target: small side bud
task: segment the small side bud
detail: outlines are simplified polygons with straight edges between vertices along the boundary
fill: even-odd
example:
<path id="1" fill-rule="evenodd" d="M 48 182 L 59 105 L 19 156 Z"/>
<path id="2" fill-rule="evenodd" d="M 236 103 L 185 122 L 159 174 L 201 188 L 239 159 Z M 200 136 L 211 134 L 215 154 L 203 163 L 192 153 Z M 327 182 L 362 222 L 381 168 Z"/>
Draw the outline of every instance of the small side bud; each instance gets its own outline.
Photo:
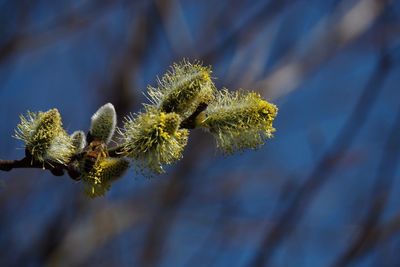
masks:
<path id="1" fill-rule="evenodd" d="M 25 142 L 26 150 L 32 155 L 33 159 L 43 162 L 57 162 L 63 164 L 67 163 L 74 152 L 74 148 L 72 141 L 63 128 L 61 117 L 57 109 L 52 109 L 46 112 L 37 112 L 39 113 L 30 112 L 25 116 L 20 115 L 21 122 L 17 127 L 14 137 Z"/>
<path id="2" fill-rule="evenodd" d="M 262 99 L 259 93 L 238 91 L 232 93 L 225 89 L 218 93 L 215 102 L 211 103 L 203 115 L 198 117 L 197 124 L 200 126 L 208 129 L 216 137 L 217 145 L 224 153 L 230 154 L 238 150 L 243 150 L 249 148 L 255 149 L 264 144 L 265 140 L 272 137 L 275 130 L 273 123 L 279 109 L 274 105 Z"/>
<path id="3" fill-rule="evenodd" d="M 75 153 L 81 153 L 86 146 L 87 145 L 86 140 L 86 136 L 84 132 L 82 131 L 74 131 L 70 136 L 72 140 L 72 143 L 75 148 Z"/>
<path id="4" fill-rule="evenodd" d="M 136 118 L 128 117 L 125 122 L 124 129 L 120 132 L 123 137 L 124 150 L 124 154 L 137 161 L 138 166 L 144 174 L 148 170 L 157 174 L 164 172 L 163 165 L 173 163 L 181 158 L 183 150 L 186 145 L 188 137 L 188 131 L 185 129 L 179 129 L 181 119 L 179 115 L 175 113 L 168 113 L 162 112 L 152 106 L 147 106 L 145 113 L 138 114 Z"/>
<path id="5" fill-rule="evenodd" d="M 114 107 L 111 103 L 108 103 L 99 108 L 95 114 L 91 117 L 91 123 L 90 134 L 92 138 L 104 141 L 105 143 L 109 143 L 111 139 L 114 134 L 116 126 L 116 113 Z"/>
<path id="6" fill-rule="evenodd" d="M 98 159 L 92 169 L 87 173 L 83 173 L 82 180 L 85 186 L 85 193 L 90 197 L 95 198 L 93 197 L 103 196 L 110 188 L 112 182 L 123 176 L 123 175 L 129 167 L 129 161 L 123 158 L 113 158 L 110 157 L 106 158 L 102 158 Z"/>
<path id="7" fill-rule="evenodd" d="M 157 88 L 149 87 L 148 89 L 148 93 L 152 102 L 162 111 L 168 113 L 173 112 L 178 114 L 185 118 L 194 112 L 200 103 L 209 103 L 214 97 L 215 87 L 211 79 L 211 69 L 203 66 L 197 63 L 193 64 L 186 61 L 172 65 L 172 70 L 165 74 L 158 82 Z"/>

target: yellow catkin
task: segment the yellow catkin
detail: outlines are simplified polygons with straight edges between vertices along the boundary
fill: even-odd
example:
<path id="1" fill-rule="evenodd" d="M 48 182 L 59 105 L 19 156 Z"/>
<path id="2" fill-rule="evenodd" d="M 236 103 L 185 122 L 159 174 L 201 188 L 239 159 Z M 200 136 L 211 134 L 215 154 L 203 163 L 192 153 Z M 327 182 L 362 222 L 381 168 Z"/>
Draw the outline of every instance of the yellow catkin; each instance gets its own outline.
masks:
<path id="1" fill-rule="evenodd" d="M 246 92 L 242 91 L 230 92 L 225 89 L 218 92 L 216 100 L 210 104 L 206 111 L 201 115 L 197 121 L 198 126 L 206 128 L 216 137 L 217 145 L 224 153 L 230 154 L 236 151 L 240 151 L 249 148 L 255 149 L 264 143 L 266 139 L 271 138 L 276 130 L 273 126 L 273 122 L 279 109 L 274 105 L 261 98 L 260 94 L 253 92 Z"/>
<path id="2" fill-rule="evenodd" d="M 98 159 L 91 170 L 87 173 L 83 173 L 82 177 L 85 187 L 85 193 L 90 197 L 95 197 L 102 196 L 111 188 L 111 183 L 122 176 L 129 167 L 129 163 L 126 159 L 120 158 L 114 158 L 109 157 Z"/>
<path id="3" fill-rule="evenodd" d="M 46 112 L 28 112 L 26 116 L 20 115 L 21 123 L 16 126 L 15 137 L 25 142 L 26 148 L 31 154 L 34 159 L 43 162 L 56 162 L 64 164 L 67 163 L 74 152 L 74 148 L 72 141 L 63 128 L 61 117 L 57 109 L 52 109 Z"/>
<path id="4" fill-rule="evenodd" d="M 120 132 L 123 136 L 124 150 L 126 155 L 136 161 L 137 165 L 142 172 L 146 174 L 146 170 L 155 173 L 160 173 L 164 172 L 163 165 L 173 163 L 182 157 L 183 150 L 187 143 L 188 133 L 187 129 L 179 129 L 181 119 L 179 115 L 175 113 L 167 113 L 159 111 L 155 106 L 147 106 L 144 113 L 136 114 L 136 117 L 130 117 L 126 119 L 124 129 Z"/>
<path id="5" fill-rule="evenodd" d="M 193 64 L 184 60 L 184 61 L 173 65 L 171 71 L 168 72 L 159 80 L 156 88 L 152 87 L 148 87 L 148 93 L 152 102 L 162 111 L 168 113 L 173 112 L 178 114 L 185 118 L 194 112 L 200 103 L 209 103 L 214 97 L 215 87 L 211 78 L 211 69 L 203 66 L 197 62 Z"/>

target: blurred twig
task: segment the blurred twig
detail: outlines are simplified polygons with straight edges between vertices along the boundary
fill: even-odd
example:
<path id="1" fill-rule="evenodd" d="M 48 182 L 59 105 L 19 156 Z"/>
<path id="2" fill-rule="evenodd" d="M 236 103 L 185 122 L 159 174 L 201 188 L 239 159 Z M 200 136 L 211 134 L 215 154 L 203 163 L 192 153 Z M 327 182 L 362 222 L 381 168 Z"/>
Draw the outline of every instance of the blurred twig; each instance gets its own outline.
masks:
<path id="1" fill-rule="evenodd" d="M 257 88 L 263 88 L 271 98 L 276 98 L 288 93 L 296 88 L 304 78 L 308 76 L 320 66 L 334 56 L 339 51 L 353 42 L 369 29 L 378 18 L 382 16 L 388 8 L 390 1 L 386 0 L 379 1 L 373 0 L 358 0 L 355 5 L 344 13 L 338 7 L 338 14 L 334 14 L 322 27 L 316 27 L 315 31 L 311 33 L 313 37 L 305 50 L 301 53 L 295 55 L 290 52 L 281 61 L 264 79 L 255 83 L 252 87 Z M 349 4 L 346 0 L 345 4 Z"/>
<path id="2" fill-rule="evenodd" d="M 54 252 L 58 249 L 66 235 L 70 227 L 85 210 L 84 208 L 87 204 L 86 198 L 83 195 L 74 193 L 66 202 L 62 203 L 63 204 L 46 224 L 43 229 L 42 233 L 34 244 L 33 244 L 25 251 L 20 256 L 17 263 L 13 266 L 25 266 L 28 260 L 36 258 L 40 263 L 44 265 Z"/>
<path id="3" fill-rule="evenodd" d="M 141 90 L 137 90 L 135 82 L 137 81 L 137 73 L 147 54 L 153 49 L 152 44 L 157 35 L 157 30 L 160 25 L 160 21 L 156 6 L 152 1 L 149 4 L 145 6 L 138 18 L 134 20 L 134 25 L 132 25 L 132 31 L 130 35 L 128 47 L 120 61 L 113 68 L 114 70 L 111 77 L 111 83 L 101 90 L 105 91 L 108 96 L 108 100 L 114 104 L 120 115 L 125 115 L 129 113 L 136 99 L 134 93 Z"/>
<path id="4" fill-rule="evenodd" d="M 59 244 L 46 259 L 47 266 L 85 266 L 85 261 L 96 252 L 106 243 L 122 233 L 134 227 L 144 220 L 148 211 L 144 202 L 130 201 L 124 201 L 104 202 L 96 208 L 91 207 L 83 212 L 87 215 L 81 217 L 77 217 L 75 223 L 70 225 Z M 142 198 L 148 196 L 139 195 Z"/>
<path id="5" fill-rule="evenodd" d="M 379 229 L 378 224 L 384 210 L 389 197 L 388 191 L 390 191 L 396 174 L 397 165 L 400 155 L 400 143 L 399 139 L 400 133 L 400 109 L 397 114 L 396 119 L 384 149 L 384 154 L 381 158 L 375 181 L 371 195 L 372 201 L 369 212 L 366 217 L 362 229 L 353 242 L 343 254 L 333 265 L 338 267 L 342 266 L 346 266 L 350 264 L 366 250 L 370 248 L 379 237 L 378 233 L 386 229 Z"/>
<path id="6" fill-rule="evenodd" d="M 386 52 L 383 51 L 375 70 L 367 84 L 353 110 L 330 147 L 323 157 L 319 160 L 306 181 L 299 190 L 289 206 L 278 218 L 272 229 L 264 235 L 254 257 L 250 262 L 249 266 L 265 266 L 268 262 L 278 244 L 292 231 L 291 225 L 294 220 L 299 221 L 304 211 L 311 202 L 315 194 L 329 178 L 335 166 L 332 159 L 338 159 L 348 148 L 352 144 L 368 117 L 376 100 L 381 87 L 387 76 L 392 64 L 390 57 Z"/>
<path id="7" fill-rule="evenodd" d="M 246 33 L 251 29 L 265 24 L 265 20 L 270 20 L 282 12 L 287 5 L 293 3 L 293 1 L 283 0 L 278 1 L 269 1 L 262 7 L 258 9 L 256 13 L 252 16 L 239 27 L 231 32 L 214 46 L 210 49 L 202 54 L 201 57 L 205 62 L 216 62 L 219 58 L 223 56 L 223 52 L 226 48 L 228 46 L 232 44 L 242 35 Z"/>
<path id="8" fill-rule="evenodd" d="M 100 1 L 96 1 L 96 4 L 85 8 L 85 10 L 80 10 L 62 16 L 48 26 L 48 30 L 34 33 L 17 33 L 2 44 L 0 46 L 0 64 L 23 51 L 41 46 L 46 45 L 61 38 L 65 38 L 66 35 L 89 25 L 96 21 L 92 18 L 98 17 L 102 12 L 107 12 L 111 4 L 115 2 L 114 0 L 104 0 Z"/>
<path id="9" fill-rule="evenodd" d="M 203 156 L 203 150 L 201 149 L 204 145 L 204 139 L 200 138 L 195 138 L 199 136 L 193 135 L 191 144 L 195 147 L 189 147 L 185 156 L 181 161 L 179 166 L 175 172 L 171 173 L 170 177 L 166 186 L 161 188 L 158 193 L 159 197 L 158 201 L 159 205 L 154 211 L 144 238 L 144 243 L 141 255 L 139 261 L 139 266 L 148 267 L 156 266 L 160 263 L 164 246 L 171 227 L 178 214 L 178 209 L 183 205 L 186 196 L 190 190 L 191 183 L 190 174 L 194 172 L 195 167 L 199 158 Z"/>

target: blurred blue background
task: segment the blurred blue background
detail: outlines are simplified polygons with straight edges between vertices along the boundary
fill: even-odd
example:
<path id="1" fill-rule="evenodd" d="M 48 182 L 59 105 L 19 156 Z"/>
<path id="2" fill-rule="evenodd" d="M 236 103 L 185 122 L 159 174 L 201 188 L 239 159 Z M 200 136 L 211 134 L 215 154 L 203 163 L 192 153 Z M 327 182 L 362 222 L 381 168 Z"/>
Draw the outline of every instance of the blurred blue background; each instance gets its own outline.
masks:
<path id="1" fill-rule="evenodd" d="M 379 0 L 318 0 L 224 1 L 165 0 L 156 1 L 100 0 L 96 1 L 2 0 L 0 6 L 0 159 L 18 159 L 23 157 L 22 143 L 11 137 L 22 113 L 28 111 L 44 111 L 54 107 L 60 109 L 67 132 L 88 129 L 91 115 L 104 103 L 111 102 L 115 105 L 119 118 L 140 110 L 147 100 L 144 94 L 147 85 L 153 85 L 172 63 L 182 59 L 199 60 L 212 67 L 217 88 L 255 90 L 279 107 L 275 137 L 260 149 L 224 157 L 216 149 L 212 136 L 201 130 L 193 130 L 183 160 L 167 169 L 167 174 L 151 179 L 144 178 L 132 170 L 113 185 L 106 197 L 90 200 L 83 195 L 81 184 L 66 177 L 54 177 L 48 171 L 23 169 L 0 173 L 0 266 L 345 266 L 400 266 L 398 252 L 400 248 L 400 159 L 400 2 Z"/>

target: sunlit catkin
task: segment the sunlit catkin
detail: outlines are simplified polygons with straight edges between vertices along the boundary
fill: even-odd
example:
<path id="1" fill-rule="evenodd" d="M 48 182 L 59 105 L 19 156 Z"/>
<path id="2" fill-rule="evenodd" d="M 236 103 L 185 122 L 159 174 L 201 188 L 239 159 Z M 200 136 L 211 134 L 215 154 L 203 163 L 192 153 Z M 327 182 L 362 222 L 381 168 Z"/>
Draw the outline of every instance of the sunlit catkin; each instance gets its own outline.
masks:
<path id="1" fill-rule="evenodd" d="M 163 165 L 172 163 L 181 158 L 183 150 L 186 145 L 188 137 L 188 130 L 184 129 L 179 129 L 181 119 L 179 115 L 175 113 L 167 113 L 160 111 L 155 106 L 147 106 L 144 113 L 136 114 L 136 117 L 128 117 L 125 121 L 124 127 L 121 133 L 123 136 L 124 154 L 137 161 L 137 165 L 145 174 L 147 170 L 154 173 L 160 173 L 164 172 Z"/>
<path id="2" fill-rule="evenodd" d="M 42 162 L 55 162 L 63 164 L 67 163 L 75 150 L 71 139 L 63 129 L 61 117 L 57 109 L 52 109 L 46 112 L 28 112 L 26 116 L 20 115 L 21 122 L 17 126 L 14 137 L 23 141 L 27 150 L 35 160 Z"/>
<path id="3" fill-rule="evenodd" d="M 150 99 L 162 112 L 168 113 L 173 112 L 178 114 L 185 118 L 194 112 L 200 103 L 208 103 L 214 98 L 215 87 L 211 79 L 211 69 L 203 66 L 197 63 L 193 64 L 183 60 L 181 63 L 175 64 L 172 67 L 171 71 L 167 72 L 158 82 L 157 88 L 151 87 L 148 88 Z"/>
<path id="4" fill-rule="evenodd" d="M 93 197 L 102 196 L 111 188 L 111 183 L 121 177 L 129 167 L 129 163 L 126 159 L 122 158 L 109 158 L 101 158 L 97 160 L 92 169 L 87 173 L 82 173 L 82 180 L 84 183 L 85 188 L 85 192 L 88 196 Z"/>
<path id="5" fill-rule="evenodd" d="M 263 144 L 265 140 L 272 137 L 275 130 L 273 126 L 273 122 L 277 114 L 278 110 L 276 106 L 262 99 L 258 93 L 252 92 L 246 92 L 242 91 L 230 92 L 225 89 L 218 92 L 215 101 L 210 104 L 205 112 L 198 117 L 197 121 L 197 125 L 208 129 L 216 137 L 217 145 L 224 153 L 230 154 L 236 151 L 250 148 L 254 149 Z"/>

